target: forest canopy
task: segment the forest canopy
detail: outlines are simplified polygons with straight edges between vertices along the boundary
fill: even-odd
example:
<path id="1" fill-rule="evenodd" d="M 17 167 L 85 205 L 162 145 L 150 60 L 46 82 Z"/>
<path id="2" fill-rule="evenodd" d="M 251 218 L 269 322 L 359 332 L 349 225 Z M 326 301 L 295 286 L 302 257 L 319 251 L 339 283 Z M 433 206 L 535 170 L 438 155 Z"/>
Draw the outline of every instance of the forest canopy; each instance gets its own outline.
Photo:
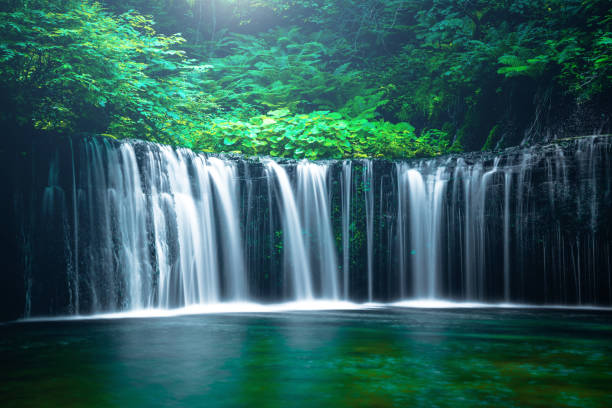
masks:
<path id="1" fill-rule="evenodd" d="M 42 137 L 49 135 L 103 135 L 115 138 L 139 138 L 209 152 L 226 152 L 296 158 L 395 157 L 432 156 L 455 151 L 500 148 L 521 142 L 526 129 L 541 125 L 542 118 L 586 106 L 608 120 L 612 90 L 612 5 L 605 0 L 363 0 L 314 1 L 310 0 L 111 0 L 101 2 L 65 0 L 5 0 L 0 7 L 0 121 L 7 135 Z"/>

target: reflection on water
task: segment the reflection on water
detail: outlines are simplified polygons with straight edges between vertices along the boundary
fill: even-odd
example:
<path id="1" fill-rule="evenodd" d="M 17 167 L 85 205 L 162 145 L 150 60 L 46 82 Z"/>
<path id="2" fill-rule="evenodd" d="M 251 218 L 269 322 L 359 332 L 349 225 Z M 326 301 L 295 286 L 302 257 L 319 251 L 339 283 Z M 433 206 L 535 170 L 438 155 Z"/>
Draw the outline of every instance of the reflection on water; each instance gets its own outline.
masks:
<path id="1" fill-rule="evenodd" d="M 109 406 L 204 406 L 208 407 L 259 406 L 283 407 L 294 406 L 518 406 L 612 406 L 612 313 L 591 311 L 469 309 L 465 310 L 412 310 L 389 308 L 363 311 L 332 311 L 186 316 L 165 318 L 71 321 L 0 325 L 0 393 L 3 397 L 3 406 Z"/>

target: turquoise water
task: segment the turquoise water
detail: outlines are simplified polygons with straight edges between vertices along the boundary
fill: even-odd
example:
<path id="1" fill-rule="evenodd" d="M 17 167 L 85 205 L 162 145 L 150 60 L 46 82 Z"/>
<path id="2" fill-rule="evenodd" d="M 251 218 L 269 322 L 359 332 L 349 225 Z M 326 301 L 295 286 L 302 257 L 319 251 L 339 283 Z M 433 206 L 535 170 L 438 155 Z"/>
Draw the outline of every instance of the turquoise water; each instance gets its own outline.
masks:
<path id="1" fill-rule="evenodd" d="M 436 310 L 383 308 L 370 310 L 201 315 L 158 318 L 112 319 L 16 323 L 0 325 L 0 392 L 3 406 L 129 406 L 276 407 L 499 406 L 566 406 L 593 407 L 612 406 L 612 312 L 514 309 L 446 309 Z"/>

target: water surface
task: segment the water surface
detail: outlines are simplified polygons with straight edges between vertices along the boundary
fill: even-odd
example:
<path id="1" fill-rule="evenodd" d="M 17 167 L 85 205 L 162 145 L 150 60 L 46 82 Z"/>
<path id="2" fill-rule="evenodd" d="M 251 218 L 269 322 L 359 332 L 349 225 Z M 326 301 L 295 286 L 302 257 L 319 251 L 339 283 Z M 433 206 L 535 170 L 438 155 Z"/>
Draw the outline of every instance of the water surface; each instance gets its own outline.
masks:
<path id="1" fill-rule="evenodd" d="M 115 319 L 14 323 L 0 325 L 0 391 L 4 406 L 190 406 L 223 407 L 246 406 L 292 407 L 481 406 L 576 406 L 585 407 L 612 406 L 612 313 L 603 311 L 520 309 L 411 309 L 392 307 L 367 310 L 198 315 L 157 318 Z"/>

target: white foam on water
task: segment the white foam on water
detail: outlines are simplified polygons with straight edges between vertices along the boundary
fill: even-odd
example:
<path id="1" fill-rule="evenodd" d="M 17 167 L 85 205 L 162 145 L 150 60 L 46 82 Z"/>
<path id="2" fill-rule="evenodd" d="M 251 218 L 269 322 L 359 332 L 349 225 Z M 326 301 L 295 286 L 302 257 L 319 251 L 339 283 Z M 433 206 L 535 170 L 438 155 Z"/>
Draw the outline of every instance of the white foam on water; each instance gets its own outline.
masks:
<path id="1" fill-rule="evenodd" d="M 304 311 L 327 311 L 360 310 L 369 309 L 383 306 L 383 304 L 363 304 L 341 301 L 314 300 L 310 301 L 299 301 L 274 304 L 263 304 L 247 302 L 229 302 L 210 304 L 192 305 L 180 308 L 172 309 L 165 309 L 153 308 L 111 313 L 106 313 L 90 315 L 59 316 L 55 317 L 37 317 L 18 320 L 24 322 L 48 321 L 83 320 L 138 318 L 172 317 L 190 315 L 222 314 L 245 313 L 270 313 Z"/>
<path id="2" fill-rule="evenodd" d="M 273 304 L 264 304 L 249 302 L 227 302 L 211 304 L 192 305 L 181 308 L 171 309 L 152 308 L 112 313 L 107 313 L 88 315 L 59 316 L 49 317 L 42 316 L 17 320 L 21 322 L 69 321 L 113 319 L 175 317 L 193 315 L 267 313 L 282 313 L 306 311 L 342 311 L 380 309 L 386 308 L 403 309 L 532 309 L 579 310 L 602 311 L 612 312 L 612 307 L 605 307 L 585 305 L 576 306 L 560 305 L 538 305 L 507 303 L 492 303 L 460 302 L 437 299 L 413 299 L 389 303 L 378 303 L 374 302 L 360 303 L 326 300 L 299 301 Z"/>
<path id="3" fill-rule="evenodd" d="M 438 299 L 416 299 L 412 300 L 405 300 L 397 302 L 391 303 L 390 306 L 408 308 L 442 309 L 453 308 L 483 308 L 491 306 L 485 303 L 469 302 L 457 302 L 449 301 Z"/>
<path id="4" fill-rule="evenodd" d="M 513 309 L 539 309 L 584 310 L 593 310 L 612 311 L 612 307 L 607 307 L 588 305 L 558 305 L 553 304 L 547 305 L 522 304 L 518 303 L 495 303 L 473 302 L 450 301 L 441 299 L 411 299 L 387 304 L 387 306 L 405 308 L 432 309 L 458 309 L 465 308 L 482 309 L 486 308 Z"/>

